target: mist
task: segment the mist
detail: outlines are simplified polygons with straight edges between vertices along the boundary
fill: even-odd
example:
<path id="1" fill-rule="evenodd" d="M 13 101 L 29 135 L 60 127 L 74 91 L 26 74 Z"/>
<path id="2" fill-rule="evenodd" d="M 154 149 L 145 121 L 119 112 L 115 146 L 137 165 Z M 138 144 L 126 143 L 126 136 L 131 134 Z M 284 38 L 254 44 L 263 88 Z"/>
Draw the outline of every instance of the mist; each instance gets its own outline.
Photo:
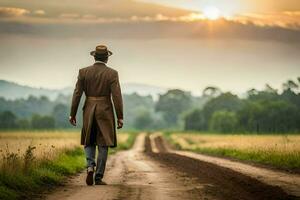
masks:
<path id="1" fill-rule="evenodd" d="M 109 65 L 119 71 L 122 83 L 141 83 L 170 88 L 179 88 L 192 91 L 194 93 L 200 93 L 202 89 L 209 85 L 219 86 L 222 90 L 229 90 L 239 93 L 251 88 L 263 88 L 266 83 L 278 88 L 282 82 L 288 79 L 297 77 L 300 73 L 298 56 L 300 52 L 298 46 L 288 44 L 280 42 L 243 40 L 191 39 L 174 38 L 168 39 L 98 39 L 94 38 L 86 39 L 48 39 L 17 36 L 1 39 L 1 71 L 0 78 L 31 86 L 51 88 L 61 88 L 74 85 L 79 68 L 89 66 L 94 62 L 89 52 L 93 50 L 95 45 L 101 43 L 108 45 L 114 54 L 110 59 Z"/>

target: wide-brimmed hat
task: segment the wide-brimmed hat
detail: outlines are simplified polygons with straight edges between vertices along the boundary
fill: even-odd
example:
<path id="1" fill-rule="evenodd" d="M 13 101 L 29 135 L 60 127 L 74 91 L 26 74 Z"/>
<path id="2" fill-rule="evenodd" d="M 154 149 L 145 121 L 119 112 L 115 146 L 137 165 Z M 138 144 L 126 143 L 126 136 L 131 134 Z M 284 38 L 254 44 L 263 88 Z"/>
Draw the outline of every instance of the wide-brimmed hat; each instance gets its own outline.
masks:
<path id="1" fill-rule="evenodd" d="M 96 45 L 95 51 L 91 51 L 90 54 L 90 55 L 94 56 L 105 57 L 111 56 L 113 53 L 107 49 L 108 48 L 104 45 L 98 45 L 97 47 Z"/>

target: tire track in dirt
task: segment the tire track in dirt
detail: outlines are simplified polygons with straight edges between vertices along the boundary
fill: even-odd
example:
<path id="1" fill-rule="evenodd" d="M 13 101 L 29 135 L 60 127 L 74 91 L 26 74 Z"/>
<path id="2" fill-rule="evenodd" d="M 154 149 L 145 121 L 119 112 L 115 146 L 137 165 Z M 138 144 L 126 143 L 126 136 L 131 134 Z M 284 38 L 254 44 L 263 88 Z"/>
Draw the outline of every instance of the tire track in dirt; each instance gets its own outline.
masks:
<path id="1" fill-rule="evenodd" d="M 158 136 L 154 137 L 147 137 L 145 145 L 146 150 L 145 152 L 151 157 L 178 171 L 185 173 L 187 177 L 190 177 L 191 179 L 196 178 L 198 183 L 205 186 L 201 189 L 206 193 L 211 195 L 215 195 L 214 197 L 218 199 L 244 199 L 248 200 L 255 199 L 300 199 L 297 196 L 290 195 L 278 186 L 272 186 L 264 183 L 252 177 L 228 168 L 212 163 L 193 158 L 173 152 L 169 152 L 162 137 Z M 158 149 L 158 153 L 154 153 L 151 149 L 152 149 L 151 145 L 155 145 L 154 149 Z"/>
<path id="2" fill-rule="evenodd" d="M 289 173 L 285 171 L 267 168 L 268 167 L 261 167 L 257 165 L 252 164 L 248 164 L 244 162 L 240 162 L 236 160 L 210 156 L 192 152 L 188 151 L 179 151 L 173 150 L 167 142 L 163 139 L 159 133 L 157 138 L 161 138 L 161 143 L 166 147 L 167 151 L 183 156 L 192 158 L 217 165 L 223 167 L 228 168 L 245 175 L 249 176 L 258 180 L 268 185 L 272 185 L 273 186 L 282 188 L 285 192 L 293 196 L 300 198 L 300 175 L 293 173 Z"/>
<path id="3" fill-rule="evenodd" d="M 300 175 L 298 174 L 289 173 L 284 171 L 274 170 L 249 164 L 246 164 L 242 162 L 234 161 L 230 160 L 230 159 L 214 157 L 185 151 L 172 151 L 179 155 L 188 157 L 192 158 L 224 167 L 228 168 L 256 179 L 266 184 L 281 188 L 287 193 L 295 196 L 300 197 Z"/>

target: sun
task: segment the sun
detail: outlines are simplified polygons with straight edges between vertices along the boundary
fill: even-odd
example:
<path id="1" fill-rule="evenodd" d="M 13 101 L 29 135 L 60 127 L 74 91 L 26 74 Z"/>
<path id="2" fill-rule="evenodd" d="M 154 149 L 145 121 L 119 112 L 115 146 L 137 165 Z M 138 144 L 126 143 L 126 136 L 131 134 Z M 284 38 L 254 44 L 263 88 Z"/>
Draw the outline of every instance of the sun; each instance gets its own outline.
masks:
<path id="1" fill-rule="evenodd" d="M 204 17 L 211 20 L 215 20 L 220 18 L 221 17 L 221 13 L 219 9 L 217 7 L 213 6 L 206 6 L 208 7 L 204 7 L 203 12 Z"/>

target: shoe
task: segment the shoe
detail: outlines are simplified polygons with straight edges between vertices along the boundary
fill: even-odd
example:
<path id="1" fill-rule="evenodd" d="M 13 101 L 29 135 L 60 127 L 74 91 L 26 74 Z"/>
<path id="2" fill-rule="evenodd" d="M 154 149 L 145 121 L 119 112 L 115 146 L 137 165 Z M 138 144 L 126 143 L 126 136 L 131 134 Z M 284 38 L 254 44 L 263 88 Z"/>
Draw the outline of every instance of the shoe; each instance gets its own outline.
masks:
<path id="1" fill-rule="evenodd" d="M 88 167 L 87 171 L 86 184 L 90 186 L 91 185 L 93 185 L 93 181 L 94 169 L 93 167 Z"/>
<path id="2" fill-rule="evenodd" d="M 95 185 L 107 185 L 107 183 L 101 180 L 95 180 Z"/>

